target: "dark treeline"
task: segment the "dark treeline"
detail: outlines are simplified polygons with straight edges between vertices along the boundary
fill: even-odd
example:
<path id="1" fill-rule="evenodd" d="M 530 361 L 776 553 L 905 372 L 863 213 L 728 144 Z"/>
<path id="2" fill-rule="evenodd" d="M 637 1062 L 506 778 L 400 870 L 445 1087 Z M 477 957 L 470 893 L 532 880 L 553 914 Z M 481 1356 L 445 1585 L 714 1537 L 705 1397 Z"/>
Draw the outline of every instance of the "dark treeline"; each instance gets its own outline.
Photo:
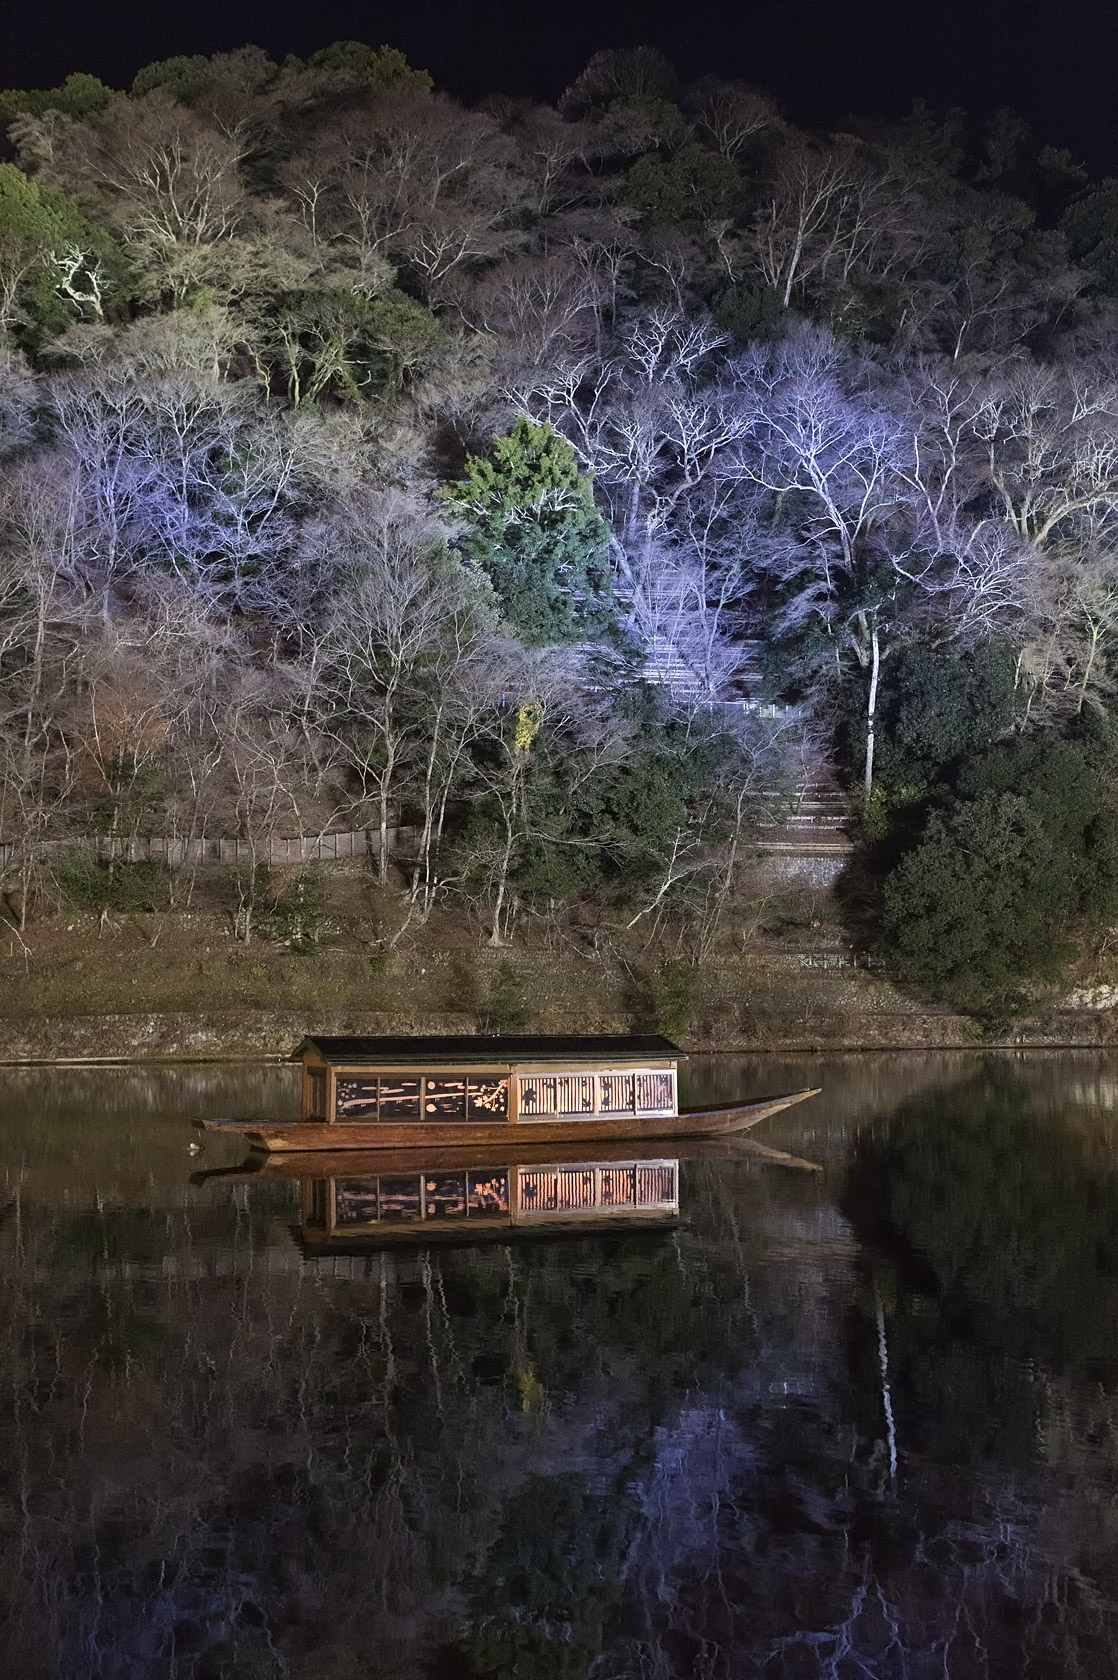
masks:
<path id="1" fill-rule="evenodd" d="M 418 917 L 442 894 L 478 905 L 497 943 L 520 916 L 595 901 L 625 921 L 679 914 L 706 950 L 723 923 L 759 802 L 829 757 L 857 799 L 872 857 L 878 930 L 906 977 L 972 1007 L 1011 1002 L 1016 978 L 1051 965 L 1058 931 L 1109 905 L 1114 747 L 1108 726 L 1118 614 L 1118 183 L 1091 184 L 1068 153 L 1036 146 L 1007 112 L 977 132 L 958 111 L 825 138 L 795 130 L 761 91 L 711 77 L 681 88 L 666 61 L 644 48 L 598 54 L 554 108 L 496 96 L 466 110 L 392 49 L 342 43 L 278 67 L 257 49 L 148 65 L 126 93 L 76 74 L 55 90 L 0 92 L 7 161 L 0 163 L 0 720 L 1 834 L 24 840 L 9 882 L 22 917 L 38 892 L 37 840 L 80 832 L 272 835 L 349 824 L 379 833 L 382 880 L 396 823 L 417 830 L 404 885 Z M 944 906 L 966 882 L 974 936 L 961 956 Z M 753 701 L 781 703 L 764 724 Z"/>

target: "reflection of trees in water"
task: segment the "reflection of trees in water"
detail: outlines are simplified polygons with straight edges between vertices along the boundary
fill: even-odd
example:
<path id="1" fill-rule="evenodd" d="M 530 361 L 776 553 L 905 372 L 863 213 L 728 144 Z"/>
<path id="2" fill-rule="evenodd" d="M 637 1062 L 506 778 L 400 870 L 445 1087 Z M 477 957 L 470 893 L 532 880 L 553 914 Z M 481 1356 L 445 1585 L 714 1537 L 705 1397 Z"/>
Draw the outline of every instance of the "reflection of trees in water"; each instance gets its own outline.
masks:
<path id="1" fill-rule="evenodd" d="M 527 1478 L 505 1502 L 500 1528 L 480 1567 L 466 1577 L 467 1619 L 463 1635 L 443 1657 L 460 1675 L 485 1676 L 487 1680 L 581 1680 L 602 1646 L 605 1628 L 617 1606 L 621 1557 L 631 1517 L 631 1499 L 622 1477 L 592 1479 L 575 1472 Z"/>
<path id="2" fill-rule="evenodd" d="M 622 1573 L 622 1598 L 592 1679 L 735 1680 L 744 1675 L 780 1677 L 1050 1677 L 1102 1680 L 1118 1671 L 1118 1522 L 1106 1493 L 1118 1466 L 1118 1424 L 1109 1359 L 1115 1300 L 1118 1182 L 1109 1170 L 1109 1148 L 1092 1129 L 1054 1126 L 1050 1081 L 1041 1079 L 1039 1104 L 1028 1086 L 989 1069 L 972 1082 L 907 1106 L 862 1139 L 843 1199 L 864 1248 L 842 1251 L 819 1221 L 814 1251 L 802 1207 L 793 1217 L 804 1244 L 795 1276 L 810 1337 L 789 1342 L 766 1309 L 765 1277 L 781 1267 L 755 1248 L 741 1256 L 756 1312 L 757 1354 L 732 1383 L 714 1382 L 656 1432 L 653 1459 L 641 1477 Z M 890 1475 L 879 1353 L 883 1347 L 898 1433 L 898 1473 Z"/>
<path id="3" fill-rule="evenodd" d="M 1007 1483 L 986 1494 L 956 1485 L 946 1494 L 940 1467 L 925 1473 L 909 1465 L 895 1496 L 881 1492 L 876 1476 L 841 1454 L 843 1432 L 825 1410 L 800 1405 L 780 1430 L 758 1409 L 732 1418 L 724 1410 L 687 1420 L 691 1439 L 674 1463 L 660 1464 L 644 1485 L 641 1515 L 627 1559 L 622 1606 L 610 1641 L 590 1671 L 593 1680 L 652 1675 L 668 1680 L 737 1680 L 737 1676 L 820 1677 L 872 1676 L 879 1680 L 936 1674 L 952 1678 L 1086 1675 L 1098 1680 L 1113 1674 L 1118 1638 L 1110 1589 L 1064 1562 L 1041 1527 L 1035 1501 Z"/>
<path id="4" fill-rule="evenodd" d="M 980 1358 L 990 1370 L 1013 1360 L 1023 1367 L 1010 1375 L 1031 1382 L 1034 1369 L 1115 1385 L 1118 1374 L 1118 1173 L 1107 1138 L 1076 1123 L 1037 1098 L 1024 1081 L 986 1071 L 935 1102 L 912 1104 L 862 1137 L 854 1153 L 845 1204 L 858 1229 L 872 1244 L 887 1243 L 906 1270 L 903 1320 L 913 1355 L 955 1347 L 966 1364 Z M 972 1410 L 957 1419 L 963 1438 L 983 1434 L 982 1396 L 974 1393 Z"/>
<path id="5" fill-rule="evenodd" d="M 1110 1363 L 1117 1221 L 1103 1138 L 1087 1127 L 1062 1135 L 1043 1114 L 1055 1090 L 978 1081 L 899 1110 L 862 1136 L 843 1201 L 861 1248 L 821 1179 L 712 1162 L 684 1168 L 680 1233 L 376 1255 L 333 1276 L 330 1261 L 305 1265 L 287 1231 L 295 1210 L 283 1185 L 187 1188 L 188 1163 L 153 1153 L 148 1200 L 89 1189 L 87 1161 L 63 1174 L 62 1129 L 50 1139 L 61 1191 L 54 1209 L 23 1193 L 0 1228 L 6 1291 L 0 1303 L 0 1618 L 25 1680 L 258 1680 L 421 1680 L 570 1680 L 903 1677 L 1102 1676 L 1118 1671 L 1116 1523 L 1105 1494 L 1118 1463 Z M 890 1477 L 881 1399 L 879 1311 L 898 1433 L 898 1475 Z"/>
<path id="6" fill-rule="evenodd" d="M 818 1661 L 847 1646 L 876 1673 L 908 1672 L 899 1660 L 930 1659 L 938 1643 L 952 1653 L 948 1673 L 1111 1675 L 1118 1666 L 1118 1573 L 1112 1560 L 1118 1525 L 1094 1491 L 1118 1471 L 1118 1342 L 1118 1180 L 1108 1137 L 1060 1105 L 1059 1069 L 1041 1064 L 1035 1084 L 990 1063 L 952 1091 L 912 1102 L 862 1134 L 853 1153 L 843 1204 L 864 1246 L 863 1281 L 847 1319 L 847 1358 L 855 1379 L 842 1397 L 842 1415 L 851 1432 L 850 1515 L 837 1525 L 843 1547 L 860 1534 L 845 1567 L 837 1556 L 806 1568 L 832 1606 Z M 886 1476 L 877 1321 L 881 1319 L 901 1455 L 896 1483 Z M 815 1524 L 787 1565 L 793 1580 L 826 1542 Z M 764 1673 L 783 1673 L 785 1655 L 806 1645 L 802 1628 L 775 1647 Z M 891 1659 L 881 1642 L 892 1627 L 900 1643 Z M 833 1671 L 792 1666 L 788 1673 Z M 833 1527 L 842 1501 L 829 1508 Z"/>
<path id="7" fill-rule="evenodd" d="M 24 1676 L 137 1677 L 172 1671 L 183 1680 L 229 1675 L 418 1674 L 423 1652 L 465 1630 L 456 1663 L 523 1643 L 546 1672 L 572 1673 L 573 1651 L 591 1656 L 616 1595 L 601 1561 L 623 1543 L 612 1482 L 656 1419 L 710 1366 L 709 1334 L 670 1236 L 369 1257 L 365 1278 L 331 1279 L 327 1267 L 304 1268 L 286 1237 L 275 1247 L 276 1188 L 228 1191 L 219 1241 L 212 1200 L 206 1215 L 25 1205 L 4 1238 L 4 1266 L 14 1286 L 2 1311 L 7 1382 L 0 1406 L 4 1458 L 0 1491 L 0 1615 L 26 1655 Z M 517 1569 L 516 1557 L 540 1543 L 539 1563 Z M 598 1529 L 588 1553 L 587 1525 L 596 1510 Z"/>

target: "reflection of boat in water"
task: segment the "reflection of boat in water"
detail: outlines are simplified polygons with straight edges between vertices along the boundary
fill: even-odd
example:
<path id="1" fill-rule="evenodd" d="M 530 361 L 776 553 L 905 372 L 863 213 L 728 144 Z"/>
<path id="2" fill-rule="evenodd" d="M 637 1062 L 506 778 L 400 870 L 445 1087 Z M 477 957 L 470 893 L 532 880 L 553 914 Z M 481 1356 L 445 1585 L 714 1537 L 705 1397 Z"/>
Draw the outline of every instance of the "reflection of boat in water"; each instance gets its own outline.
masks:
<path id="1" fill-rule="evenodd" d="M 672 1227 L 679 1218 L 679 1159 L 653 1155 L 636 1157 L 622 1144 L 605 1144 L 589 1160 L 548 1146 L 525 1147 L 514 1162 L 499 1152 L 479 1148 L 464 1166 L 462 1151 L 430 1149 L 254 1154 L 238 1166 L 198 1171 L 190 1175 L 194 1184 L 285 1180 L 299 1184 L 301 1216 L 297 1237 L 308 1255 L 370 1252 L 399 1243 L 470 1242 L 496 1237 Z M 746 1140 L 699 1140 L 688 1146 L 686 1159 L 756 1159 L 815 1170 L 814 1164 Z"/>
<path id="2" fill-rule="evenodd" d="M 677 1160 L 647 1158 L 641 1161 L 520 1163 L 451 1169 L 426 1167 L 417 1171 L 303 1180 L 301 1240 L 307 1251 L 361 1242 L 377 1245 L 399 1241 L 476 1238 L 531 1232 L 673 1225 L 679 1214 Z"/>
<path id="3" fill-rule="evenodd" d="M 205 1120 L 202 1129 L 241 1131 L 255 1148 L 273 1152 L 319 1150 L 497 1146 L 519 1154 L 524 1143 L 588 1146 L 611 1140 L 633 1145 L 683 1137 L 717 1137 L 744 1131 L 771 1115 L 817 1093 L 812 1089 L 755 1102 L 682 1109 L 678 1107 L 678 1047 L 658 1035 L 604 1037 L 308 1038 L 293 1055 L 303 1068 L 301 1118 L 285 1121 Z"/>
<path id="4" fill-rule="evenodd" d="M 679 1162 L 668 1158 L 508 1161 L 495 1156 L 477 1158 L 472 1165 L 432 1163 L 425 1152 L 380 1152 L 357 1160 L 347 1155 L 316 1156 L 308 1169 L 301 1158 L 298 1171 L 253 1170 L 251 1162 L 246 1167 L 193 1174 L 194 1183 L 215 1179 L 290 1178 L 299 1181 L 301 1200 L 300 1242 L 307 1252 L 349 1252 L 379 1248 L 398 1242 L 467 1241 L 518 1234 L 624 1227 L 660 1227 L 674 1225 L 679 1213 Z"/>

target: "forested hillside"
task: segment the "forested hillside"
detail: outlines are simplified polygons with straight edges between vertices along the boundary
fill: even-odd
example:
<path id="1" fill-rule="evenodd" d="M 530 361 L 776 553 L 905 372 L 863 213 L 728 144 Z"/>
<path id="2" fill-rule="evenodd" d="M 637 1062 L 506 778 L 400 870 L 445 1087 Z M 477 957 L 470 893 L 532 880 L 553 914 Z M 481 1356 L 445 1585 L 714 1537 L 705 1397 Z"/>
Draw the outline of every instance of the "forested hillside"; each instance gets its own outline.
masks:
<path id="1" fill-rule="evenodd" d="M 1037 145 L 1007 112 L 984 125 L 919 109 L 895 130 L 819 135 L 793 129 L 763 92 L 711 76 L 684 88 L 653 51 L 599 53 L 554 109 L 496 96 L 466 110 L 390 48 L 341 43 L 278 67 L 256 49 L 149 65 L 124 92 L 77 73 L 55 90 L 0 92 L 0 839 L 15 841 L 4 884 L 17 921 L 78 888 L 41 842 L 89 834 L 240 835 L 264 854 L 273 835 L 368 827 L 380 869 L 422 918 L 439 899 L 473 905 L 496 944 L 522 919 L 592 902 L 622 926 L 663 914 L 706 950 L 724 927 L 759 809 L 828 762 L 851 790 L 865 844 L 861 917 L 904 977 L 970 1008 L 1009 1007 L 1019 977 L 1045 972 L 1085 922 L 1110 912 L 1118 885 L 1117 746 L 1109 725 L 1118 627 L 1118 182 L 1090 183 L 1068 153 Z M 86 892 L 126 893 L 117 864 Z M 405 856 L 388 853 L 399 824 L 415 831 Z M 238 886 L 250 918 L 255 871 Z"/>

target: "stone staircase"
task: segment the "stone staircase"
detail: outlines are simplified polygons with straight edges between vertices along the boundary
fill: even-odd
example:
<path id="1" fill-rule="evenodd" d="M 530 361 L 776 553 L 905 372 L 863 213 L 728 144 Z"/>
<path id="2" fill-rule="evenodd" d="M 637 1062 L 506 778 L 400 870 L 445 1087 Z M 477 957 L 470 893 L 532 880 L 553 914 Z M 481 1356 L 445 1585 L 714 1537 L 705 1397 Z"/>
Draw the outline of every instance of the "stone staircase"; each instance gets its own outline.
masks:
<path id="1" fill-rule="evenodd" d="M 847 857 L 854 849 L 848 831 L 848 810 L 845 796 L 835 782 L 821 778 L 805 782 L 798 788 L 791 809 L 762 823 L 758 846 L 763 853 L 784 854 L 812 857 Z"/>
<path id="2" fill-rule="evenodd" d="M 773 795 L 774 807 L 779 803 L 780 815 L 762 823 L 757 849 L 768 855 L 835 860 L 831 871 L 836 874 L 854 846 L 848 832 L 848 810 L 846 797 L 826 766 L 815 763 L 797 789 L 790 809 L 781 797 Z M 742 643 L 744 662 L 736 676 L 739 698 L 714 697 L 700 674 L 679 651 L 679 632 L 687 614 L 668 615 L 650 626 L 645 654 L 644 679 L 669 691 L 674 699 L 705 705 L 713 712 L 749 712 L 762 719 L 782 719 L 792 723 L 807 716 L 805 707 L 761 700 L 756 695 L 760 685 L 759 644 Z"/>

